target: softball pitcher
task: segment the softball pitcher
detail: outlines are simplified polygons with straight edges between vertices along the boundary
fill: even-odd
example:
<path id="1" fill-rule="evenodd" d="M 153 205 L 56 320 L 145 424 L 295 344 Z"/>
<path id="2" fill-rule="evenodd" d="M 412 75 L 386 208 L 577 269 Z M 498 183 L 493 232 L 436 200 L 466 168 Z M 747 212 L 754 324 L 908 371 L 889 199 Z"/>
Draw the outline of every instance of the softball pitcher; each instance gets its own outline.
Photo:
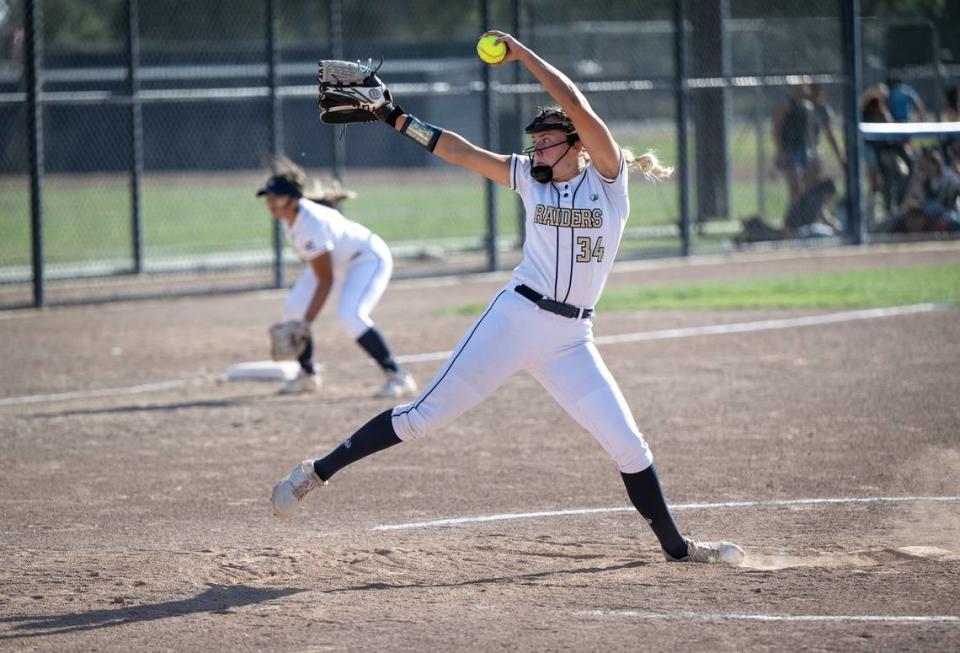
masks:
<path id="1" fill-rule="evenodd" d="M 283 319 L 297 326 L 305 342 L 298 358 L 301 368 L 297 377 L 279 389 L 280 394 L 315 392 L 319 385 L 309 327 L 321 310 L 332 292 L 339 291 L 337 314 L 341 326 L 380 367 L 388 377 L 375 397 L 396 398 L 414 394 L 418 388 L 412 376 L 397 365 L 385 340 L 369 316 L 385 290 L 391 275 L 393 263 L 389 249 L 383 240 L 364 226 L 345 218 L 337 209 L 341 201 L 356 195 L 336 184 L 318 185 L 310 200 L 303 195 L 307 177 L 302 170 L 284 158 L 275 165 L 277 171 L 256 194 L 266 197 L 266 204 L 273 217 L 281 221 L 288 241 L 307 266 L 292 288 L 283 307 Z"/>
<path id="2" fill-rule="evenodd" d="M 541 111 L 524 129 L 533 141 L 525 156 L 497 154 L 480 149 L 456 134 L 424 122 L 402 110 L 372 71 L 354 65 L 354 82 L 347 82 L 350 63 L 321 61 L 321 119 L 327 122 L 363 122 L 380 119 L 449 163 L 465 167 L 517 192 L 527 214 L 524 256 L 508 284 L 501 289 L 455 349 L 437 376 L 414 401 L 377 415 L 324 458 L 305 460 L 273 488 L 272 503 L 276 516 L 288 516 L 309 491 L 323 487 L 338 470 L 372 453 L 433 433 L 488 396 L 520 369 L 529 372 L 585 430 L 589 431 L 618 466 L 630 500 L 654 532 L 668 561 L 739 563 L 743 550 L 728 542 L 695 542 L 681 535 L 666 504 L 648 446 L 637 427 L 624 398 L 593 343 L 592 322 L 594 310 L 612 266 L 629 213 L 628 173 L 637 167 L 648 177 L 667 177 L 670 173 L 649 152 L 638 159 L 617 145 L 607 127 L 570 79 L 510 35 L 489 31 L 509 48 L 505 61 L 519 61 L 536 77 L 559 107 Z"/>

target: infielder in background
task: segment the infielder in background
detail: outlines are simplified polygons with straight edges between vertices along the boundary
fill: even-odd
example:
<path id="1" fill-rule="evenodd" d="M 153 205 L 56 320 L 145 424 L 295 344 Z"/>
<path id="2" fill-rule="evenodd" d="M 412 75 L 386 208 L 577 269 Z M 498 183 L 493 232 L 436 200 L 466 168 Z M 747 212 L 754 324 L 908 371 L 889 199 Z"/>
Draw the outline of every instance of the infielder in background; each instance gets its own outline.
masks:
<path id="1" fill-rule="evenodd" d="M 322 487 L 340 469 L 364 457 L 397 444 L 430 435 L 485 398 L 521 369 L 530 372 L 580 425 L 589 431 L 617 464 L 631 501 L 654 531 L 668 561 L 739 563 L 744 552 L 729 542 L 693 542 L 680 533 L 667 506 L 649 450 L 616 383 L 592 341 L 593 306 L 599 298 L 615 258 L 629 212 L 628 171 L 636 166 L 650 178 L 670 175 L 649 152 L 638 159 L 617 145 L 609 130 L 571 80 L 510 35 L 490 31 L 509 47 L 505 61 L 519 61 L 533 74 L 560 107 L 541 111 L 525 129 L 533 141 L 528 156 L 502 155 L 480 149 L 458 135 L 426 123 L 403 111 L 372 71 L 359 67 L 352 85 L 347 62 L 321 62 L 321 118 L 326 122 L 382 120 L 449 163 L 467 168 L 519 193 L 527 215 L 524 255 L 510 282 L 497 294 L 477 322 L 461 340 L 437 376 L 413 402 L 380 413 L 325 457 L 302 462 L 272 489 L 273 512 L 280 517 L 290 514 L 308 492 Z"/>
<path id="2" fill-rule="evenodd" d="M 391 252 L 383 240 L 364 226 L 345 218 L 337 209 L 341 201 L 356 195 L 333 185 L 317 185 L 311 200 L 303 195 L 307 179 L 301 169 L 284 158 L 275 163 L 276 172 L 256 194 L 266 197 L 267 207 L 274 218 L 281 221 L 288 241 L 307 266 L 294 284 L 283 306 L 283 320 L 305 322 L 301 327 L 306 335 L 306 345 L 298 358 L 301 368 L 298 377 L 280 388 L 280 394 L 315 392 L 319 385 L 309 327 L 320 312 L 333 290 L 338 288 L 337 315 L 343 328 L 373 359 L 387 375 L 386 381 L 375 397 L 397 398 L 414 394 L 418 388 L 411 375 L 398 367 L 384 338 L 371 319 L 370 314 L 387 287 L 393 267 Z"/>

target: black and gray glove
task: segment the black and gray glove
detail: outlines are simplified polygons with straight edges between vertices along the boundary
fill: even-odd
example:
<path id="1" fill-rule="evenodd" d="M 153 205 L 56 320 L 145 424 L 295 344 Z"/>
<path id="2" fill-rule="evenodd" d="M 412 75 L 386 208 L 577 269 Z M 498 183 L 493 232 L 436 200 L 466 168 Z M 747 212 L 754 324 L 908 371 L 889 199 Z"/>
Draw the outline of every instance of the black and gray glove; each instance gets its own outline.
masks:
<path id="1" fill-rule="evenodd" d="M 382 121 L 393 126 L 399 116 L 404 113 L 401 107 L 395 104 L 389 90 L 376 74 L 379 66 L 375 69 L 369 61 L 366 66 L 356 62 L 333 60 L 320 60 L 318 76 L 319 88 L 319 113 L 321 121 L 328 124 L 346 124 Z"/>

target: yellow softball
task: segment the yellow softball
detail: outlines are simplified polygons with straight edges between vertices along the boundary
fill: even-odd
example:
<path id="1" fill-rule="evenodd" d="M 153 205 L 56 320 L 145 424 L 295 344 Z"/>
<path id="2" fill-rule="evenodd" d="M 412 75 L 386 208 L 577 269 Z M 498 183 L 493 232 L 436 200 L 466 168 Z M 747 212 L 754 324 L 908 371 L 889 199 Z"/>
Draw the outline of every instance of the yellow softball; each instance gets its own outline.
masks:
<path id="1" fill-rule="evenodd" d="M 477 54 L 483 61 L 489 64 L 495 64 L 500 62 L 505 58 L 507 51 L 507 46 L 503 43 L 495 43 L 499 37 L 494 35 L 487 35 L 480 38 L 477 44 Z"/>

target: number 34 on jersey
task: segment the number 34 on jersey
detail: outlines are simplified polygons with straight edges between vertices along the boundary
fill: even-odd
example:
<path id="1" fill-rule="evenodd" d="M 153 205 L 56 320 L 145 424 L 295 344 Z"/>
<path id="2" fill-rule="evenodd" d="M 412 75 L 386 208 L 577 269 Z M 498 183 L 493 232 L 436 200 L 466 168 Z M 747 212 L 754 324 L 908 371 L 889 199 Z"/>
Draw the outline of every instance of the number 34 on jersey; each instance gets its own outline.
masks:
<path id="1" fill-rule="evenodd" d="M 604 254 L 603 239 L 601 235 L 595 238 L 587 236 L 577 236 L 576 241 L 579 250 L 576 257 L 576 261 L 580 263 L 590 263 L 593 259 L 600 263 L 603 259 Z"/>

